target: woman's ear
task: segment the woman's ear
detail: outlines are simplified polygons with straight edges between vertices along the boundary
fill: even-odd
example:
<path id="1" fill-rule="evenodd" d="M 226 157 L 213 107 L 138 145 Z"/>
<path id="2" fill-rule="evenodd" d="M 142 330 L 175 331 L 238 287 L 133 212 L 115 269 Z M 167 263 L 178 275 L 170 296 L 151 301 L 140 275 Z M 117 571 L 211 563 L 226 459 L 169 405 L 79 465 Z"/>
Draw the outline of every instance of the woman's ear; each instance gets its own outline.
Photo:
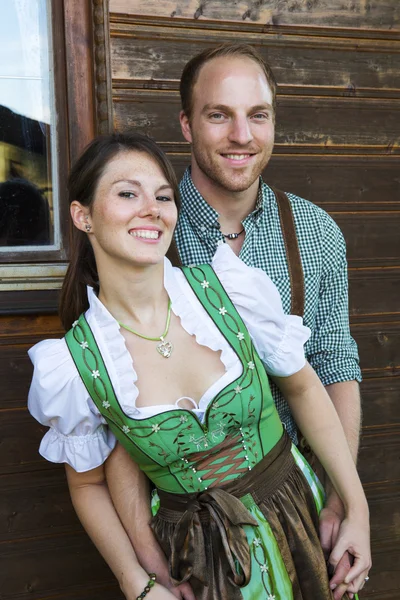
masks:
<path id="1" fill-rule="evenodd" d="M 72 220 L 75 226 L 80 230 L 88 233 L 92 230 L 92 226 L 90 222 L 90 215 L 87 207 L 83 206 L 77 201 L 73 201 L 70 206 L 70 212 Z"/>

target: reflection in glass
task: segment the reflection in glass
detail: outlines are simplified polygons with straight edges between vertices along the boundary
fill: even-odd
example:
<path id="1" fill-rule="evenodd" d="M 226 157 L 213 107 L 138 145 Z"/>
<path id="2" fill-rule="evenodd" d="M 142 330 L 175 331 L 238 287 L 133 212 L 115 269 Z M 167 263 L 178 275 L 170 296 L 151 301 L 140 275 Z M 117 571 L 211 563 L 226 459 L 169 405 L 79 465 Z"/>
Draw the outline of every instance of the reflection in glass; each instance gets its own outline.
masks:
<path id="1" fill-rule="evenodd" d="M 52 126 L 50 80 L 51 67 L 48 30 L 49 14 L 47 0 L 9 0 L 0 3 L 0 38 L 2 42 L 0 49 L 0 250 L 13 249 L 20 246 L 46 246 L 54 244 L 54 218 L 55 208 L 53 204 L 51 161 L 51 136 Z"/>

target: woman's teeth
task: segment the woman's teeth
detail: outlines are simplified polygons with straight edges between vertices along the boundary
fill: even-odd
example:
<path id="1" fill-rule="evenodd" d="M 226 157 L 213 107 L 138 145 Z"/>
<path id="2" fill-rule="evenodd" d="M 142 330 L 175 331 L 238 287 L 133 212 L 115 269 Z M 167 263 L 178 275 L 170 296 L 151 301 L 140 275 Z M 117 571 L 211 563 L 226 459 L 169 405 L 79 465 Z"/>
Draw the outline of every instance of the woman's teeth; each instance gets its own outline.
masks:
<path id="1" fill-rule="evenodd" d="M 134 230 L 129 233 L 134 237 L 149 239 L 158 239 L 160 231 L 150 230 Z"/>

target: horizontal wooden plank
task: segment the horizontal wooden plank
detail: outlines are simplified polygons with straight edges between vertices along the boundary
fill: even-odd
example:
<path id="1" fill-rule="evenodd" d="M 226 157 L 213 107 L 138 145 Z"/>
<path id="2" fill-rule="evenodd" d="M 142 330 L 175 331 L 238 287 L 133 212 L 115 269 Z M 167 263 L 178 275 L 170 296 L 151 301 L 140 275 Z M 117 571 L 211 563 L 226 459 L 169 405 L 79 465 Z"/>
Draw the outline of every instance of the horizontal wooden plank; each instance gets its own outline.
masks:
<path id="1" fill-rule="evenodd" d="M 386 90 L 396 95 L 400 87 L 400 73 L 397 67 L 398 57 L 396 50 L 400 51 L 400 43 L 354 41 L 346 39 L 291 35 L 286 32 L 250 35 L 243 31 L 227 32 L 215 31 L 211 32 L 164 27 L 161 34 L 159 26 L 151 28 L 137 24 L 111 29 L 111 62 L 113 85 L 117 87 L 145 86 L 146 82 L 153 87 L 178 90 L 180 78 L 184 67 L 188 60 L 206 48 L 210 48 L 224 41 L 244 41 L 255 46 L 272 67 L 279 86 L 279 93 L 299 93 L 299 87 L 308 90 L 308 95 L 336 94 L 356 95 L 357 91 L 366 96 Z"/>
<path id="2" fill-rule="evenodd" d="M 350 315 L 353 317 L 374 316 L 376 321 L 379 321 L 379 315 L 400 315 L 400 309 L 399 301 L 400 293 L 400 268 L 349 268 L 349 295 Z"/>
<path id="3" fill-rule="evenodd" d="M 377 98 L 400 99 L 400 89 L 396 88 L 386 88 L 354 87 L 351 83 L 347 87 L 312 85 L 297 85 L 279 84 L 279 88 L 278 95 L 323 96 L 338 97 Z M 160 80 L 144 79 L 139 78 L 137 79 L 113 79 L 112 86 L 114 91 L 117 95 L 119 90 L 138 89 L 175 91 L 179 89 L 179 80 Z"/>
<path id="4" fill-rule="evenodd" d="M 33 344 L 43 339 L 43 332 L 49 337 L 62 337 L 62 327 L 59 318 L 55 315 L 41 315 L 34 314 L 30 315 L 7 316 L 7 315 L 0 316 L 0 345 L 9 345 L 15 342 L 17 343 L 21 338 L 25 341 L 31 341 Z"/>
<path id="5" fill-rule="evenodd" d="M 373 565 L 371 570 L 370 579 L 364 589 L 361 596 L 362 600 L 397 600 L 400 596 L 400 588 L 398 578 L 398 566 L 400 559 L 400 549 L 398 539 L 380 543 L 372 543 L 372 559 Z"/>
<path id="6" fill-rule="evenodd" d="M 0 477 L 0 543 L 9 542 L 13 540 L 36 537 L 53 536 L 62 534 L 83 531 L 74 510 L 70 498 L 63 465 L 55 465 L 50 470 L 4 475 Z"/>
<path id="7" fill-rule="evenodd" d="M 349 156 L 345 157 L 320 155 L 314 156 L 293 155 L 285 156 L 273 154 L 269 163 L 263 174 L 264 180 L 269 184 L 287 192 L 293 193 L 311 201 L 330 213 L 338 212 L 379 211 L 399 210 L 400 205 L 400 192 L 399 159 L 394 156 L 367 157 Z M 190 153 L 173 153 L 168 155 L 180 180 L 190 163 Z"/>
<path id="8" fill-rule="evenodd" d="M 261 2 L 257 0 L 241 0 L 228 3 L 224 0 L 213 0 L 209 2 L 203 2 L 199 0 L 165 0 L 161 3 L 157 0 L 148 0 L 145 4 L 140 0 L 110 0 L 110 12 L 139 15 L 148 15 L 152 17 L 176 17 L 200 20 L 206 20 L 237 21 L 241 23 L 248 21 L 276 25 L 281 24 L 321 25 L 333 27 L 359 27 L 377 29 L 399 29 L 400 17 L 400 10 L 396 0 L 381 0 L 376 3 L 367 3 L 363 0 L 355 0 L 351 3 L 344 3 L 340 0 L 315 0 L 311 2 L 300 0 L 284 2 Z"/>
<path id="9" fill-rule="evenodd" d="M 368 502 L 370 510 L 371 533 L 372 543 L 373 546 L 385 540 L 397 540 L 400 545 L 400 483 L 396 492 L 392 497 L 383 497 L 368 498 Z"/>
<path id="10" fill-rule="evenodd" d="M 400 445 L 400 424 L 391 426 L 378 428 L 374 430 L 363 431 L 358 463 L 358 469 L 362 482 L 366 484 L 381 484 L 391 481 L 400 483 L 400 463 L 399 459 Z"/>
<path id="11" fill-rule="evenodd" d="M 24 473 L 30 471 L 54 468 L 54 465 L 46 461 L 40 456 L 38 451 L 41 439 L 48 428 L 42 426 L 33 419 L 26 409 L 1 412 L 0 427 L 1 450 L 0 455 L 0 475 L 14 473 Z"/>
<path id="12" fill-rule="evenodd" d="M 399 401 L 400 395 L 400 377 L 384 377 L 380 378 L 366 378 L 361 384 L 361 390 L 363 417 L 363 426 L 366 431 L 370 428 L 382 427 L 387 424 L 396 424 L 400 423 L 400 405 Z M 355 334 L 355 328 L 353 328 L 353 334 Z M 361 367 L 364 363 L 361 359 Z M 365 353 L 362 348 L 361 354 Z"/>
<path id="13" fill-rule="evenodd" d="M 85 533 L 79 533 L 62 536 L 57 536 L 46 538 L 36 538 L 5 544 L 2 549 L 1 591 L 2 597 L 6 600 L 23 599 L 40 600 L 54 594 L 56 598 L 61 590 L 63 594 L 70 593 L 69 597 L 74 598 L 74 594 L 81 594 L 85 590 L 88 598 L 102 598 L 96 592 L 108 585 L 115 590 L 115 599 L 124 598 L 119 592 L 113 575 Z"/>
<path id="14" fill-rule="evenodd" d="M 400 346 L 398 342 L 400 334 L 400 322 L 390 324 L 376 324 L 357 326 L 352 326 L 352 333 L 358 344 L 360 356 L 360 361 L 363 371 L 364 377 L 381 377 L 386 375 L 392 377 L 396 375 L 400 375 Z M 396 412 L 398 419 L 400 423 L 400 408 Z"/>
<path id="15" fill-rule="evenodd" d="M 383 100 L 344 98 L 312 98 L 304 99 L 300 97 L 281 96 L 278 103 L 277 114 L 276 142 L 295 148 L 304 145 L 315 145 L 320 147 L 321 151 L 330 146 L 369 147 L 379 146 L 386 149 L 400 146 L 400 103 L 389 100 Z M 142 90 L 129 90 L 125 93 L 120 89 L 117 97 L 115 94 L 113 99 L 114 117 L 114 125 L 117 130 L 135 129 L 152 136 L 157 142 L 182 143 L 182 136 L 178 119 L 180 104 L 179 95 L 174 92 L 161 92 Z M 332 110 L 336 118 L 332 120 Z"/>
<path id="16" fill-rule="evenodd" d="M 2 291 L 0 294 L 0 315 L 17 314 L 54 314 L 57 310 L 59 290 L 39 290 L 31 291 L 25 290 L 23 291 L 16 291 L 8 292 Z"/>
<path id="17" fill-rule="evenodd" d="M 334 212 L 330 214 L 342 230 L 347 243 L 347 256 L 350 267 L 367 266 L 395 266 L 400 265 L 400 210 L 379 212 L 353 211 Z"/>

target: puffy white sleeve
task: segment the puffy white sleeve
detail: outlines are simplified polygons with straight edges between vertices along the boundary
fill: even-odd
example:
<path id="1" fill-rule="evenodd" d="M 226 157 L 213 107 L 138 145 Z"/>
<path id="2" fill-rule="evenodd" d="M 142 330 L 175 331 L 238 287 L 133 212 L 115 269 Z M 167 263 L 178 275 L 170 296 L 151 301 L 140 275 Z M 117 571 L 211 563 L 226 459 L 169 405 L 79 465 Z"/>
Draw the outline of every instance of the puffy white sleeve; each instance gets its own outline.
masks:
<path id="1" fill-rule="evenodd" d="M 284 313 L 279 292 L 272 280 L 261 269 L 249 267 L 235 255 L 231 248 L 226 243 L 219 246 L 212 262 L 212 266 L 226 291 L 242 318 L 251 336 L 256 349 L 267 370 L 268 374 L 283 377 L 289 376 L 299 371 L 305 364 L 304 344 L 310 336 L 310 329 L 304 325 L 301 317 Z"/>
<path id="2" fill-rule="evenodd" d="M 50 427 L 40 443 L 39 453 L 50 462 L 68 464 L 78 472 L 88 471 L 103 464 L 115 446 L 116 439 L 105 423 L 90 398 L 74 364 L 65 341 L 66 340 L 45 340 L 32 347 L 28 353 L 34 366 L 34 372 L 28 399 L 28 408 L 33 417 L 43 425 Z"/>

